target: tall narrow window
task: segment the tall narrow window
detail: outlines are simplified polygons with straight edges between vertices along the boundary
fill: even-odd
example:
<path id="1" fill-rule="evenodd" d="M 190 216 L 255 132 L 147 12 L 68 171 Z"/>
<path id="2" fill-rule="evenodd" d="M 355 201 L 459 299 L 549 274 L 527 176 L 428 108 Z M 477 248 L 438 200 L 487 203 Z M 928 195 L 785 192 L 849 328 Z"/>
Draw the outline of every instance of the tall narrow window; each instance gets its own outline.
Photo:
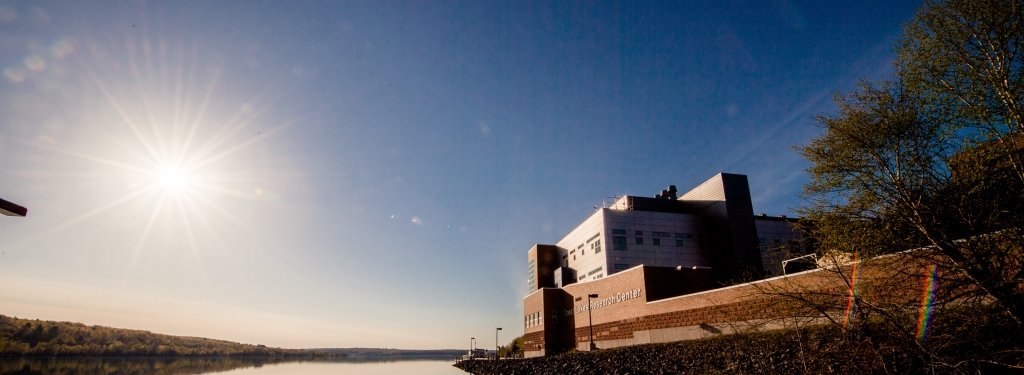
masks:
<path id="1" fill-rule="evenodd" d="M 622 236 L 614 236 L 612 237 L 613 241 L 613 250 L 616 250 L 623 251 L 627 250 L 627 246 L 626 237 Z"/>

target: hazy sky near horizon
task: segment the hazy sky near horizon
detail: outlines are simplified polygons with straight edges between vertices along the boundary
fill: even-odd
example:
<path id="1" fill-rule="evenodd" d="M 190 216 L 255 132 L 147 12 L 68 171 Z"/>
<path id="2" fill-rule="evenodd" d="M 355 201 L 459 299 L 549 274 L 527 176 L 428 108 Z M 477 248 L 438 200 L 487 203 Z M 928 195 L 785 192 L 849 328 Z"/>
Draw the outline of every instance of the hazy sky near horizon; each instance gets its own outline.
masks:
<path id="1" fill-rule="evenodd" d="M 891 70 L 894 44 L 920 2 L 881 2 L 778 1 L 577 2 L 407 1 L 0 1 L 0 197 L 29 207 L 27 218 L 0 217 L 0 315 L 71 321 L 287 347 L 465 348 L 473 336 L 486 348 L 500 326 L 502 344 L 523 332 L 522 299 L 526 293 L 526 252 L 534 243 L 555 243 L 609 197 L 623 194 L 652 196 L 672 183 L 684 191 L 721 171 L 748 175 L 755 212 L 794 215 L 807 165 L 793 148 L 820 134 L 813 116 L 836 111 L 831 96 L 853 88 L 858 80 L 885 78 Z"/>

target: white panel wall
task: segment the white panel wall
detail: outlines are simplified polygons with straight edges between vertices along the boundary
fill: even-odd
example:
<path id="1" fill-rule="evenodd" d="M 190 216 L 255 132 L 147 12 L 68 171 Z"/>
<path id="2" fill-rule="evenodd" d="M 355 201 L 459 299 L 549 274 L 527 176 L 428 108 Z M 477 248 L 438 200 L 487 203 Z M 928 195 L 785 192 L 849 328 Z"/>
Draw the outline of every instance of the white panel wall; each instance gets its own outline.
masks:
<path id="1" fill-rule="evenodd" d="M 608 265 L 612 273 L 623 270 L 642 264 L 651 266 L 674 267 L 678 266 L 689 267 L 697 266 L 704 267 L 710 266 L 710 262 L 700 244 L 700 236 L 697 215 L 639 211 L 621 211 L 609 210 L 605 220 L 605 230 L 608 237 Z M 625 250 L 615 250 L 615 237 L 626 237 Z M 643 244 L 637 244 L 638 237 Z"/>
<path id="2" fill-rule="evenodd" d="M 569 267 L 575 269 L 577 274 L 577 282 L 581 282 L 598 279 L 607 275 L 607 268 L 605 262 L 605 257 L 607 250 L 607 245 L 604 239 L 603 226 L 604 212 L 608 209 L 599 209 L 556 244 L 566 251 L 566 260 Z M 595 245 L 600 242 L 600 253 Z"/>
<path id="3" fill-rule="evenodd" d="M 711 263 L 701 245 L 697 216 L 692 215 L 602 208 L 597 211 L 556 244 L 566 251 L 564 262 L 577 271 L 577 282 L 591 281 L 640 265 L 671 267 L 709 267 Z M 625 238 L 625 250 L 616 250 L 615 237 Z M 599 242 L 600 252 L 595 247 Z M 637 237 L 642 243 L 638 244 Z"/>

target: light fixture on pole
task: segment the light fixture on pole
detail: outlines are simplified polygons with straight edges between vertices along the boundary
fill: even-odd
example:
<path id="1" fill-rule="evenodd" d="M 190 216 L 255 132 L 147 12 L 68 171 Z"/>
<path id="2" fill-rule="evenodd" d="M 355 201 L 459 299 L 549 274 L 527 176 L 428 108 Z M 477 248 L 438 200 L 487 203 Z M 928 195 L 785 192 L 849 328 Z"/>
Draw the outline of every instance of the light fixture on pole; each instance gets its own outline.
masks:
<path id="1" fill-rule="evenodd" d="M 27 208 L 11 202 L 7 201 L 3 199 L 0 199 L 0 214 L 8 216 L 16 216 L 23 217 L 27 215 Z"/>
<path id="2" fill-rule="evenodd" d="M 597 298 L 599 294 L 594 293 L 594 294 L 587 294 L 588 300 L 588 306 L 587 306 L 589 326 L 590 336 L 590 351 L 593 351 L 597 349 L 595 342 L 594 344 L 593 335 L 592 315 L 591 311 L 592 309 L 591 298 Z"/>
<path id="3" fill-rule="evenodd" d="M 502 328 L 498 327 L 497 329 L 496 327 L 495 344 L 495 360 L 499 359 L 498 358 L 498 332 L 502 330 Z"/>

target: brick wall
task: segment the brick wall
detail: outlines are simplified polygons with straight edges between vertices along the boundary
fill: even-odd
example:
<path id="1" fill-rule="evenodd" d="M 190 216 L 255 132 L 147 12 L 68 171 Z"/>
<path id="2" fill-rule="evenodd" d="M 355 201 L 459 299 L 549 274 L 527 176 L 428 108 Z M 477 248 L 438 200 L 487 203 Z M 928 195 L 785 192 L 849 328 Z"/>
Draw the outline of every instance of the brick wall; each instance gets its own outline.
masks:
<path id="1" fill-rule="evenodd" d="M 645 267 L 637 267 L 599 281 L 571 285 L 562 289 L 553 289 L 550 293 L 564 292 L 568 297 L 544 299 L 542 308 L 538 297 L 530 304 L 553 314 L 563 313 L 564 318 L 558 327 L 547 322 L 533 332 L 528 331 L 525 336 L 527 353 L 531 356 L 550 354 L 566 349 L 563 345 L 551 346 L 551 340 L 557 340 L 565 329 L 578 350 L 587 350 L 590 342 L 590 321 L 592 317 L 594 340 L 599 348 L 603 348 L 693 339 L 748 330 L 776 329 L 801 324 L 812 324 L 830 321 L 843 321 L 852 310 L 851 275 L 856 274 L 855 290 L 858 300 L 873 303 L 894 303 L 913 304 L 918 301 L 928 265 L 916 258 L 901 254 L 830 269 L 823 269 L 654 301 L 650 300 L 644 287 Z M 586 294 L 598 293 L 597 301 L 640 287 L 642 297 L 595 304 L 594 309 L 587 311 Z"/>

